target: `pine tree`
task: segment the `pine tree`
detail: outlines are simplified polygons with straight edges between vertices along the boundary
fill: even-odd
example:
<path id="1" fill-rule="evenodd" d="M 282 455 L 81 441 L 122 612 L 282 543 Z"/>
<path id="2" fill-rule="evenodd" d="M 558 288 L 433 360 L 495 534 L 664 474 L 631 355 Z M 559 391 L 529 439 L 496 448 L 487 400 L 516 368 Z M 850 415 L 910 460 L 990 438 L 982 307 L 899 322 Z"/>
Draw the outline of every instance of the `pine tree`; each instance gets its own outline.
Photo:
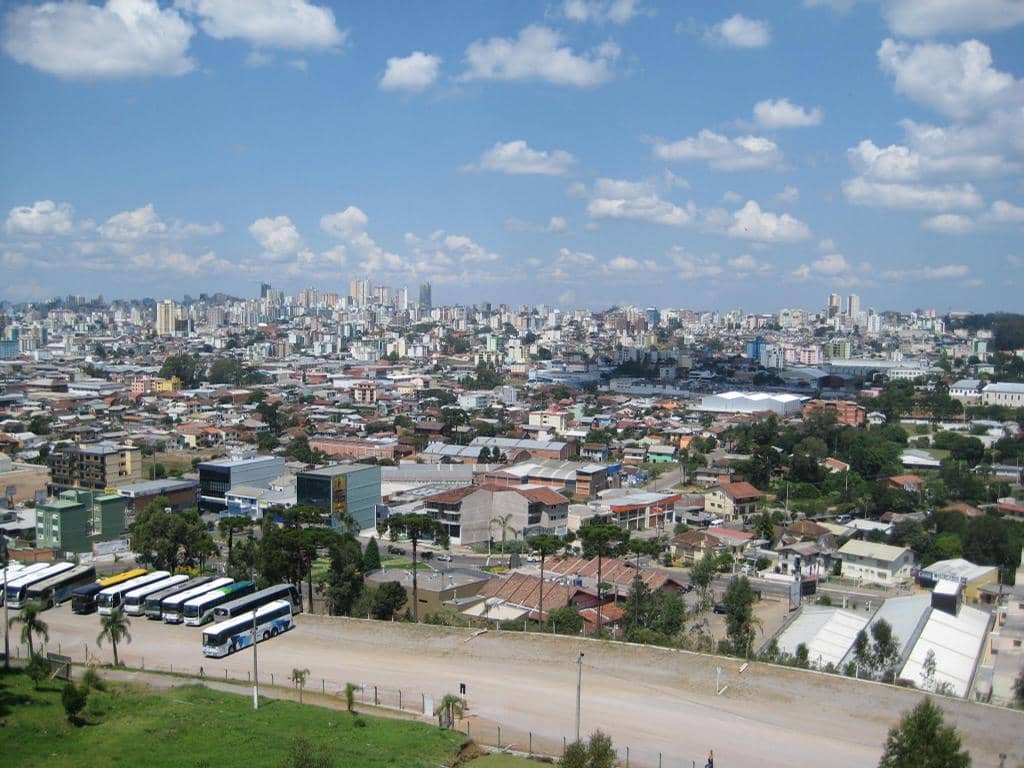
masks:
<path id="1" fill-rule="evenodd" d="M 378 543 L 375 537 L 371 537 L 363 556 L 363 569 L 364 573 L 381 568 L 381 562 Z"/>
<path id="2" fill-rule="evenodd" d="M 961 750 L 961 739 L 955 728 L 944 723 L 942 711 L 928 699 L 924 699 L 912 710 L 904 714 L 899 725 L 890 730 L 885 745 L 885 749 L 878 768 L 969 768 L 971 761 L 969 753 Z"/>

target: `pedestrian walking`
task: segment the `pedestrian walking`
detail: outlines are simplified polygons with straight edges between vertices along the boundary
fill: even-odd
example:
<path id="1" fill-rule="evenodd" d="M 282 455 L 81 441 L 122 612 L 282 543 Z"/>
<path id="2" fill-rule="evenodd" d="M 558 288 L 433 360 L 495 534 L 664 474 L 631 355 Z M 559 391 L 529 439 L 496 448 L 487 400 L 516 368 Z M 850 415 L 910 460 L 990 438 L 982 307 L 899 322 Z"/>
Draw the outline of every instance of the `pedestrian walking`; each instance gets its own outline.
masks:
<path id="1" fill-rule="evenodd" d="M 705 768 L 714 768 L 714 755 L 713 750 L 710 750 L 709 753 Z"/>
<path id="2" fill-rule="evenodd" d="M 460 695 L 466 695 L 466 685 L 464 682 L 460 682 L 459 687 L 459 691 Z"/>

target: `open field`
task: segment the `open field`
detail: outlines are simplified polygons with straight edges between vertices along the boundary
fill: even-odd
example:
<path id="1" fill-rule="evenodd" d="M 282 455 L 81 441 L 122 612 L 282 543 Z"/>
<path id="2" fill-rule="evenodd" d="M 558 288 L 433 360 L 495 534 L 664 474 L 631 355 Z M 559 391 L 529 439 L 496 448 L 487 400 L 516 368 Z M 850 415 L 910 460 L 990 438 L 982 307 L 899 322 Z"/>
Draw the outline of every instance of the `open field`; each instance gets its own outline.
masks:
<path id="1" fill-rule="evenodd" d="M 0 730 L 0 749 L 5 767 L 81 768 L 94 765 L 131 765 L 151 768 L 216 765 L 225 768 L 276 767 L 287 753 L 293 736 L 301 734 L 336 757 L 336 765 L 433 767 L 448 761 L 465 737 L 420 723 L 360 716 L 362 728 L 349 713 L 281 700 L 264 700 L 258 712 L 253 712 L 249 697 L 215 691 L 194 684 L 162 690 L 111 683 L 107 692 L 93 691 L 83 717 L 88 724 L 77 728 L 67 722 L 60 701 L 60 681 L 48 682 L 37 692 L 25 674 L 0 675 L 0 716 L 5 724 Z"/>
<path id="2" fill-rule="evenodd" d="M 582 732 L 600 727 L 611 734 L 620 750 L 631 747 L 631 766 L 656 766 L 661 752 L 664 768 L 690 765 L 713 749 L 722 765 L 779 767 L 814 764 L 853 768 L 877 764 L 886 732 L 922 695 L 914 691 L 799 670 L 755 663 L 741 673 L 739 660 L 647 647 L 528 633 L 496 632 L 302 615 L 295 630 L 258 646 L 261 680 L 273 674 L 280 683 L 296 665 L 311 669 L 309 689 L 339 692 L 347 681 L 373 686 L 402 689 L 408 701 L 457 691 L 460 682 L 467 684 L 468 716 L 461 726 L 482 742 L 494 744 L 498 724 L 502 742 L 524 751 L 530 731 L 535 751 L 559 754 L 563 737 L 573 738 L 577 652 L 583 649 Z M 132 645 L 121 648 L 122 659 L 131 666 L 196 672 L 202 664 L 208 677 L 246 680 L 253 662 L 248 652 L 213 661 L 201 656 L 200 630 L 136 619 L 131 623 Z M 1000 753 L 1006 753 L 1008 767 L 1024 762 L 1024 713 L 948 699 L 939 699 L 950 720 L 958 726 L 977 766 L 998 766 Z M 98 617 L 73 615 L 66 606 L 44 613 L 50 632 L 49 650 L 58 647 L 80 661 L 87 645 L 91 656 L 110 661 L 110 650 L 95 648 Z M 717 667 L 725 690 L 716 696 Z"/>

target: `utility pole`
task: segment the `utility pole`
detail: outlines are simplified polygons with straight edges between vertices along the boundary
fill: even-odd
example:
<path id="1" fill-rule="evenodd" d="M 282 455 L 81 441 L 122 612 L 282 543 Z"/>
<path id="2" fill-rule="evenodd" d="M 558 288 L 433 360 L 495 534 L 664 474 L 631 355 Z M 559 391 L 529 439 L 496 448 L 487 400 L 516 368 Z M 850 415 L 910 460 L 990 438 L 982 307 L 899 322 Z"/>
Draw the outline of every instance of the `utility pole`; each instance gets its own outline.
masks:
<path id="1" fill-rule="evenodd" d="M 253 609 L 252 632 L 253 658 L 253 706 L 254 710 L 258 710 L 259 706 L 258 699 L 258 673 L 257 650 L 257 629 L 256 608 Z"/>
<path id="2" fill-rule="evenodd" d="M 582 672 L 582 663 L 584 656 L 584 652 L 580 651 L 577 658 L 578 673 L 576 699 L 575 724 L 575 732 L 576 742 L 580 742 L 581 718 L 581 694 Z"/>
<path id="3" fill-rule="evenodd" d="M 3 621 L 4 625 L 4 667 L 5 671 L 10 671 L 9 650 L 9 633 L 8 602 L 4 593 L 4 617 Z M 3 577 L 2 587 L 6 593 L 7 578 L 7 568 L 9 564 L 8 553 L 6 539 L 0 533 L 0 561 L 3 565 Z"/>

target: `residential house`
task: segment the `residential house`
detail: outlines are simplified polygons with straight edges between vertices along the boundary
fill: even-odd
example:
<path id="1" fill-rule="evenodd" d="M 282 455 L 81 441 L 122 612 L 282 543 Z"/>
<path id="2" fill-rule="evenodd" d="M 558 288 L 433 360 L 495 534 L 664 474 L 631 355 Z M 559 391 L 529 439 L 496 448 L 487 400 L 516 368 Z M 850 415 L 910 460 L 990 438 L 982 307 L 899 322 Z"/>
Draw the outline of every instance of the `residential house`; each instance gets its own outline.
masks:
<path id="1" fill-rule="evenodd" d="M 508 527 L 504 533 L 507 538 L 545 534 L 564 535 L 567 531 L 569 500 L 549 487 L 538 485 L 515 485 L 511 486 L 489 485 L 473 485 L 449 490 L 425 497 L 423 501 L 425 510 L 431 517 L 444 525 L 453 544 L 468 545 L 486 542 L 491 538 L 502 538 L 503 532 L 492 524 L 494 520 L 508 516 Z"/>
<path id="2" fill-rule="evenodd" d="M 755 487 L 747 482 L 721 482 L 705 494 L 705 510 L 727 522 L 757 514 L 758 506 L 764 495 Z"/>
<path id="3" fill-rule="evenodd" d="M 850 540 L 837 551 L 835 556 L 842 562 L 842 576 L 866 583 L 874 583 L 884 585 L 893 585 L 908 581 L 911 577 L 914 561 L 913 552 L 908 548 L 856 540 Z"/>

